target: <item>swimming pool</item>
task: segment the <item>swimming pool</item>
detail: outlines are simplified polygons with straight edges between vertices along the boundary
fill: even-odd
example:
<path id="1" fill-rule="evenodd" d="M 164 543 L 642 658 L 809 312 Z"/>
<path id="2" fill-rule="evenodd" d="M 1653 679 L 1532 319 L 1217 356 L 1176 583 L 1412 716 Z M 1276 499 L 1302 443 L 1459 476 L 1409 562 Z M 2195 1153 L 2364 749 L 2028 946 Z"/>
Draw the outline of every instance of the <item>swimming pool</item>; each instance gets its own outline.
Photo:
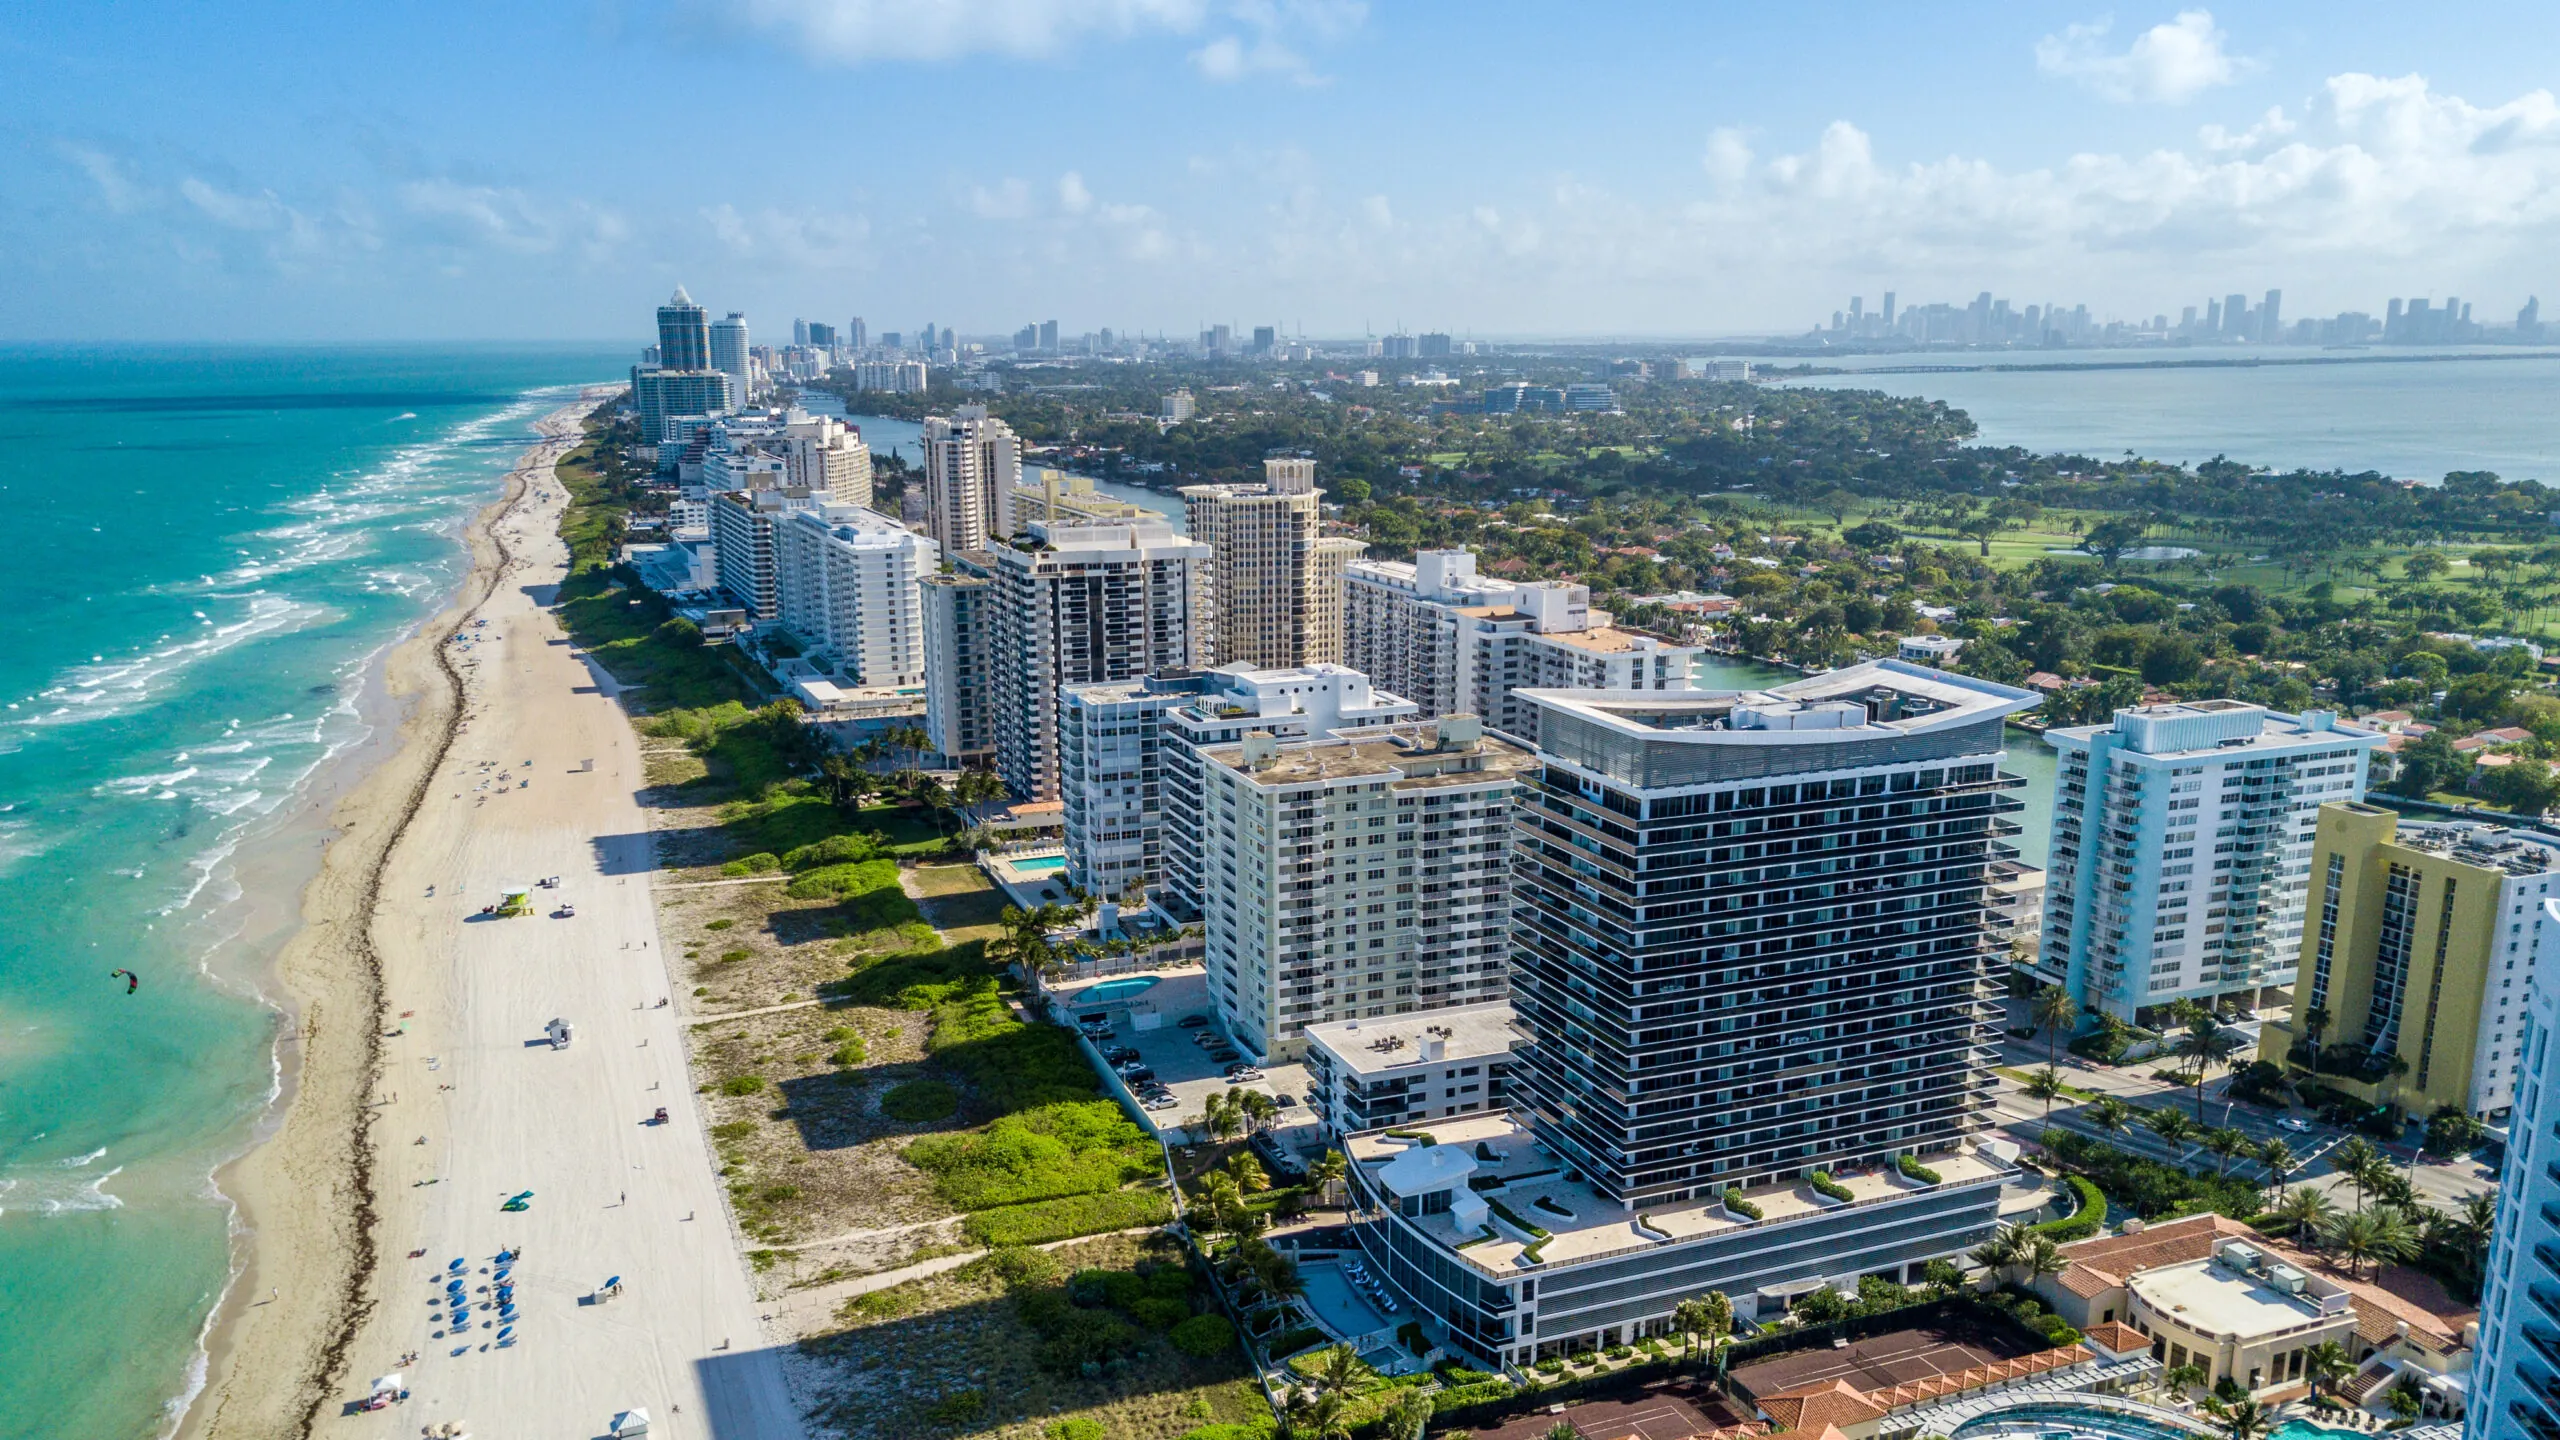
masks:
<path id="1" fill-rule="evenodd" d="M 1067 866 L 1066 856 L 1054 855 L 1009 860 L 1005 862 L 1018 872 L 1037 874 L 1061 871 Z"/>
<path id="2" fill-rule="evenodd" d="M 1142 993 L 1160 983 L 1160 976 L 1138 976 L 1106 980 L 1077 992 L 1071 997 L 1075 1004 L 1115 1002 L 1128 999 Z"/>
<path id="3" fill-rule="evenodd" d="M 2269 1434 L 2268 1440 L 2324 1440 L 2328 1437 L 2360 1436 L 2367 1433 L 2346 1428 L 2322 1425 L 2312 1421 L 2297 1418 L 2285 1422 Z"/>
<path id="4" fill-rule="evenodd" d="M 2192 1440 L 2211 1433 L 2166 1411 L 2122 1401 L 2123 1409 L 2088 1401 L 2029 1401 L 2005 1406 L 1961 1423 L 1952 1432 L 1953 1440 L 1982 1440 L 2001 1435 L 2037 1436 L 2065 1430 L 2076 1440 Z"/>

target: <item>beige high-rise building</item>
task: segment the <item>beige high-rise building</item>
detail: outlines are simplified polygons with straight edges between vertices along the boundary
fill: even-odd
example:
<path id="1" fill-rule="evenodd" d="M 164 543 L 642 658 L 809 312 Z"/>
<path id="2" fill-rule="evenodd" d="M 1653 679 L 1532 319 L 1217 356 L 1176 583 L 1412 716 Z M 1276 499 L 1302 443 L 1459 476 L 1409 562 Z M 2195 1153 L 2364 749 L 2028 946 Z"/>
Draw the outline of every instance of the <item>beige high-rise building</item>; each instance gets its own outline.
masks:
<path id="1" fill-rule="evenodd" d="M 830 416 L 816 416 L 788 421 L 781 436 L 762 442 L 783 460 L 787 483 L 846 504 L 869 506 L 873 491 L 872 455 L 857 429 Z"/>
<path id="2" fill-rule="evenodd" d="M 1260 485 L 1208 485 L 1183 488 L 1190 535 L 1212 547 L 1210 590 L 1214 660 L 1276 670 L 1311 663 L 1341 663 L 1344 654 L 1343 581 L 1345 570 L 1366 548 L 1362 541 L 1319 534 L 1322 493 L 1314 487 L 1315 461 L 1304 458 L 1266 459 L 1266 480 Z"/>
<path id="3" fill-rule="evenodd" d="M 990 417 L 984 406 L 962 406 L 952 416 L 926 419 L 922 439 L 925 458 L 925 531 L 948 554 L 984 549 L 990 540 L 1014 533 L 1010 496 L 1021 480 L 1021 445 L 1018 437 L 1003 421 Z"/>

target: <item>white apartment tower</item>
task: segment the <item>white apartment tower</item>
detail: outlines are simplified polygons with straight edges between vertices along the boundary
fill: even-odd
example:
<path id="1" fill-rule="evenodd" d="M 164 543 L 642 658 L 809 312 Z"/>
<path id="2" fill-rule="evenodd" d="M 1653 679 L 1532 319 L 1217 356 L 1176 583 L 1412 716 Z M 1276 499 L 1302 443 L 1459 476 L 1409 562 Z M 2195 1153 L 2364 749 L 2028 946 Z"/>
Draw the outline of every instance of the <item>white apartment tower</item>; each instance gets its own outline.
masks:
<path id="1" fill-rule="evenodd" d="M 1494 1001 L 1508 993 L 1511 904 L 1508 838 L 1515 794 L 1536 765 L 1531 752 L 1485 733 L 1475 717 L 1449 715 L 1441 720 L 1285 745 L 1266 731 L 1249 732 L 1240 744 L 1202 750 L 1203 911 L 1209 986 L 1227 1032 L 1246 1051 L 1265 1058 L 1301 1055 L 1308 1025 Z"/>
<path id="2" fill-rule="evenodd" d="M 1421 705 L 1425 715 L 1471 712 L 1496 730 L 1534 742 L 1537 711 L 1516 692 L 1536 688 L 1656 692 L 1686 689 L 1697 648 L 1614 627 L 1610 613 L 1591 609 L 1589 587 L 1566 582 L 1512 582 L 1478 576 L 1472 551 L 1423 550 L 1410 562 L 1356 560 L 1344 573 L 1346 662 Z"/>
<path id="3" fill-rule="evenodd" d="M 985 549 L 990 540 L 1014 533 L 1009 499 L 1021 476 L 1020 441 L 1007 424 L 989 416 L 984 406 L 963 406 L 951 417 L 932 417 L 925 422 L 922 440 L 925 462 L 925 530 L 948 553 Z"/>
<path id="4" fill-rule="evenodd" d="M 956 766 L 981 761 L 992 755 L 994 744 L 989 692 L 992 633 L 988 609 L 993 599 L 992 558 L 981 552 L 953 556 L 950 571 L 925 577 L 920 584 L 926 668 L 926 728 L 933 748 Z"/>
<path id="5" fill-rule="evenodd" d="M 1183 487 L 1190 535 L 1212 548 L 1211 590 L 1215 660 L 1269 669 L 1313 663 L 1341 663 L 1344 653 L 1343 572 L 1365 548 L 1364 541 L 1320 535 L 1322 493 L 1314 485 L 1315 461 L 1303 458 L 1271 458 L 1264 483 Z"/>
<path id="6" fill-rule="evenodd" d="M 782 460 L 787 483 L 846 504 L 867 506 L 871 503 L 873 478 L 871 454 L 857 429 L 831 416 L 797 417 L 786 423 L 780 436 L 765 442 Z"/>
<path id="7" fill-rule="evenodd" d="M 812 509 L 792 511 L 775 526 L 778 603 L 780 621 L 804 642 L 811 661 L 867 687 L 913 686 L 924 682 L 926 663 L 920 581 L 936 569 L 934 542 L 861 505 L 825 500 Z"/>
<path id="8" fill-rule="evenodd" d="M 741 313 L 731 312 L 724 319 L 710 323 L 708 334 L 711 368 L 730 376 L 731 393 L 739 406 L 751 403 L 757 393 L 753 383 L 752 358 L 748 327 Z"/>
<path id="9" fill-rule="evenodd" d="M 2234 700 L 2217 699 L 2119 709 L 2111 724 L 2052 730 L 2045 739 L 2059 752 L 2042 945 L 2044 963 L 2064 971 L 2068 990 L 2081 1002 L 2137 1024 L 2177 999 L 2258 1006 L 2263 991 L 2294 985 L 2302 937 L 2309 864 L 2321 803 L 2358 800 L 2365 791 L 2368 757 L 2384 737 L 2339 727 L 2327 711 L 2290 715 Z"/>
<path id="10" fill-rule="evenodd" d="M 991 739 L 997 771 L 1020 800 L 1058 799 L 1057 709 L 1060 688 L 1194 668 L 1203 661 L 1198 620 L 1209 548 L 1176 534 L 1165 521 L 1071 525 L 1031 524 L 1027 535 L 988 544 L 986 554 L 993 593 L 982 612 L 990 638 L 986 651 Z"/>
<path id="11" fill-rule="evenodd" d="M 1184 901 L 1177 913 L 1196 917 L 1199 867 L 1199 746 L 1236 743 L 1252 728 L 1292 741 L 1412 719 L 1412 703 L 1371 688 L 1366 677 L 1338 665 L 1259 671 L 1240 665 L 1065 687 L 1059 691 L 1058 744 L 1069 881 L 1095 894 L 1118 894 L 1132 885 L 1172 884 L 1167 868 L 1180 864 Z"/>
<path id="12" fill-rule="evenodd" d="M 2560 987 L 2547 983 L 2532 986 L 2519 1040 L 2521 1056 L 2495 1230 L 2486 1263 L 2466 1434 L 2484 1440 L 2552 1440 L 2560 1435 Z M 2560 901 L 2545 901 L 2540 929 L 2545 952 L 2560 952 Z M 2544 953 L 2538 965 L 2544 977 L 2560 973 L 2560 953 Z"/>

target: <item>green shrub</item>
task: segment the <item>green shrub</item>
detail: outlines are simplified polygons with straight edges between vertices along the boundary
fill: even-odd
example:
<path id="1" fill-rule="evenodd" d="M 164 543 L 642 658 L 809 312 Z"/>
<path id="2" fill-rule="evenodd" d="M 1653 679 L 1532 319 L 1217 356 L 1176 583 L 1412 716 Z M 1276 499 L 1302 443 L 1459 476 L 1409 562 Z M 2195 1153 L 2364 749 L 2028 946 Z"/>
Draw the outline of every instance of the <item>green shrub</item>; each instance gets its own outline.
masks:
<path id="1" fill-rule="evenodd" d="M 849 900 L 883 890 L 897 891 L 897 862 L 886 859 L 870 859 L 824 866 L 799 872 L 788 887 L 789 897 L 799 899 L 830 899 Z M 897 919 L 913 918 L 913 905 L 909 901 L 907 914 Z"/>
<path id="2" fill-rule="evenodd" d="M 1726 1208 L 1736 1214 L 1752 1220 L 1763 1219 L 1763 1212 L 1757 1204 L 1746 1199 L 1740 1189 L 1729 1187 L 1723 1192 L 1722 1201 Z"/>
<path id="3" fill-rule="evenodd" d="M 734 919 L 724 917 L 707 923 L 704 928 L 709 931 L 724 931 L 733 927 L 735 923 Z"/>
<path id="4" fill-rule="evenodd" d="M 2188 1169 L 2138 1156 L 2072 1131 L 2049 1131 L 2043 1139 L 2049 1153 L 2068 1168 L 2085 1174 L 2106 1195 L 2147 1220 L 2165 1219 L 2189 1203 L 2241 1220 L 2263 1211 L 2263 1192 L 2258 1186 L 2235 1177 L 2217 1176 L 2209 1168 Z"/>
<path id="5" fill-rule="evenodd" d="M 722 868 L 723 874 L 733 876 L 748 876 L 769 873 L 781 868 L 781 861 L 770 852 L 757 852 L 726 863 Z M 713 922 L 706 928 L 715 929 L 727 928 L 732 922 L 726 919 Z"/>
<path id="6" fill-rule="evenodd" d="M 1160 1150 L 1114 1105 L 1104 1100 L 1050 1105 L 1002 1117 L 980 1131 L 923 1137 L 907 1147 L 906 1159 L 935 1177 L 940 1195 L 957 1209 L 976 1210 L 1072 1195 L 1114 1192 L 1123 1184 L 1152 1176 L 1161 1170 Z"/>
<path id="7" fill-rule="evenodd" d="M 755 1075 L 739 1075 L 721 1082 L 719 1089 L 722 1094 L 733 1097 L 742 1097 L 758 1093 L 765 1088 L 766 1082 L 763 1077 Z"/>
<path id="8" fill-rule="evenodd" d="M 1935 1185 L 1941 1182 L 1942 1177 L 1937 1171 L 1923 1164 L 1914 1156 L 1906 1154 L 1897 1157 L 1897 1167 L 1904 1176 L 1927 1185 Z"/>
<path id="9" fill-rule="evenodd" d="M 1182 1300 L 1147 1297 L 1140 1299 L 1125 1307 L 1135 1320 L 1150 1329 L 1166 1332 L 1189 1318 L 1192 1313 L 1190 1305 Z"/>
<path id="10" fill-rule="evenodd" d="M 925 1409 L 926 1418 L 937 1425 L 959 1426 L 975 1419 L 985 1411 L 987 1400 L 983 1391 L 971 1389 L 956 1392 L 940 1398 Z"/>
<path id="11" fill-rule="evenodd" d="M 751 958 L 752 952 L 746 949 L 734 949 L 723 952 L 718 958 L 718 963 L 723 965 L 734 964 Z"/>
<path id="12" fill-rule="evenodd" d="M 1047 1440 L 1102 1440 L 1104 1432 L 1100 1421 L 1087 1417 L 1071 1417 L 1050 1422 L 1043 1430 Z"/>
<path id="13" fill-rule="evenodd" d="M 975 1244 L 1025 1246 L 1082 1236 L 1168 1223 L 1172 1217 L 1171 1198 L 1163 1190 L 1145 1189 L 1076 1196 L 978 1211 L 965 1217 L 962 1228 L 963 1237 Z"/>
<path id="14" fill-rule="evenodd" d="M 947 1119 L 958 1109 L 959 1093 L 948 1085 L 934 1080 L 914 1080 L 890 1088 L 881 1098 L 881 1111 L 886 1117 L 905 1123 L 927 1123 Z"/>
<path id="15" fill-rule="evenodd" d="M 1170 1337 L 1174 1345 L 1186 1354 L 1203 1359 L 1212 1358 L 1232 1351 L 1236 1344 L 1234 1329 L 1229 1320 L 1217 1315 L 1197 1315 L 1172 1327 Z"/>
<path id="16" fill-rule="evenodd" d="M 1819 1194 L 1836 1201 L 1846 1202 L 1854 1199 L 1852 1192 L 1835 1180 L 1827 1171 L 1817 1170 L 1808 1176 L 1811 1187 Z"/>
<path id="17" fill-rule="evenodd" d="M 864 1042 L 859 1037 L 848 1040 L 831 1051 L 828 1058 L 831 1065 L 841 1068 L 850 1068 L 864 1064 L 867 1059 L 867 1050 Z"/>
<path id="18" fill-rule="evenodd" d="M 874 860 L 887 852 L 887 837 L 876 830 L 830 836 L 820 841 L 790 849 L 779 861 L 779 867 L 798 873 L 818 868 Z"/>
<path id="19" fill-rule="evenodd" d="M 2077 1207 L 2072 1215 L 2060 1219 L 2042 1222 L 2030 1227 L 2033 1232 L 2049 1235 L 2059 1243 L 2067 1243 L 2096 1236 L 2103 1229 L 2108 1215 L 2108 1206 L 2104 1195 L 2094 1183 L 2079 1175 L 2065 1175 L 2064 1180 L 2077 1199 Z"/>
<path id="20" fill-rule="evenodd" d="M 1063 1264 L 1051 1253 L 1015 1243 L 1000 1243 L 993 1246 L 989 1254 L 965 1267 L 967 1273 L 993 1277 L 1008 1289 L 1050 1286 L 1056 1279 Z"/>
<path id="21" fill-rule="evenodd" d="M 1507 1400 L 1514 1395 L 1516 1389 L 1506 1380 L 1494 1378 L 1486 1380 L 1447 1386 L 1432 1396 L 1435 1415 L 1451 1413 L 1466 1407 Z"/>
<path id="22" fill-rule="evenodd" d="M 1178 1440 L 1271 1440 L 1275 1432 L 1275 1422 L 1265 1416 L 1245 1422 L 1213 1424 L 1196 1427 L 1184 1433 Z"/>
<path id="23" fill-rule="evenodd" d="M 1270 1341 L 1266 1348 L 1268 1354 L 1275 1359 L 1281 1359 L 1298 1353 L 1309 1347 L 1323 1342 L 1326 1338 L 1324 1332 L 1313 1327 L 1300 1326 L 1285 1331 Z"/>

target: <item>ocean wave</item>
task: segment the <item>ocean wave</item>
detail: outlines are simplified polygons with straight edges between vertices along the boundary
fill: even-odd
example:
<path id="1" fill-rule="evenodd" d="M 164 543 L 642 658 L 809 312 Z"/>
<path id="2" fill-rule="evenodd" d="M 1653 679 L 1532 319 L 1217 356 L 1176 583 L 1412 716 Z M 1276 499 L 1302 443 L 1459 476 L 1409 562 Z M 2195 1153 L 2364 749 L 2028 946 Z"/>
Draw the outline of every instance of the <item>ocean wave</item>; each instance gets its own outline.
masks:
<path id="1" fill-rule="evenodd" d="M 34 697 L 36 703 L 50 702 L 51 708 L 14 722 L 25 727 L 84 722 L 128 713 L 155 698 L 163 682 L 208 659 L 265 636 L 300 627 L 324 616 L 325 607 L 268 594 L 250 596 L 245 616 L 225 623 L 199 611 L 204 626 L 196 638 L 155 648 L 125 660 L 99 660 L 73 667 Z"/>
<path id="2" fill-rule="evenodd" d="M 104 1189 L 123 1169 L 116 1166 L 90 1179 L 63 1172 L 73 1166 L 59 1163 L 42 1167 L 18 1167 L 0 1177 L 0 1214 L 17 1211 L 49 1215 L 59 1215 L 124 1208 L 124 1201 Z"/>

